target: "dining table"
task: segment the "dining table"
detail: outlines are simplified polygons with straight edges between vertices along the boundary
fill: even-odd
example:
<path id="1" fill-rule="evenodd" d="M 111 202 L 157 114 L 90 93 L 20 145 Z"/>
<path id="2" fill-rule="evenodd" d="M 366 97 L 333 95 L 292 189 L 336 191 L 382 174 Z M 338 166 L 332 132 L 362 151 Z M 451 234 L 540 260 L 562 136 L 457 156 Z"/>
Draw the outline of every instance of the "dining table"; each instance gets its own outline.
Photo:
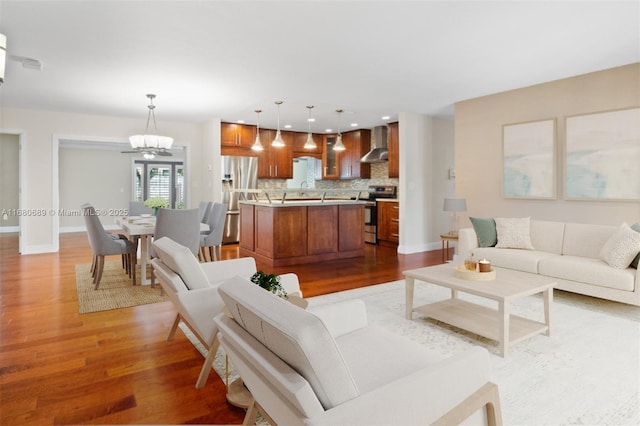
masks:
<path id="1" fill-rule="evenodd" d="M 134 243 L 136 238 L 139 238 L 138 248 L 140 269 L 141 273 L 139 281 L 141 285 L 151 285 L 151 280 L 147 273 L 147 267 L 150 262 L 150 245 L 154 235 L 155 231 L 156 216 L 152 215 L 142 215 L 138 216 L 116 217 L 116 224 L 120 226 L 125 236 Z M 209 231 L 209 226 L 205 223 L 200 223 L 200 232 Z"/>

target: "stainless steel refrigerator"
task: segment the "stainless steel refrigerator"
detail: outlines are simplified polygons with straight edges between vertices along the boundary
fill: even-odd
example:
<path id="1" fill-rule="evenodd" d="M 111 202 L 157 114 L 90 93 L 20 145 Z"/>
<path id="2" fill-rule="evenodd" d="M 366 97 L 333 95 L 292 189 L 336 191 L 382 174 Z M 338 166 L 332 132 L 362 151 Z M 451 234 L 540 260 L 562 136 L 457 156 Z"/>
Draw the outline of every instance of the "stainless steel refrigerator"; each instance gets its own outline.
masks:
<path id="1" fill-rule="evenodd" d="M 225 230 L 223 238 L 223 244 L 239 243 L 239 208 L 238 201 L 244 196 L 250 199 L 250 195 L 245 194 L 237 190 L 248 189 L 257 189 L 257 183 L 258 157 L 225 156 L 221 156 L 222 184 L 222 202 L 226 204 L 228 208 L 225 223 Z"/>

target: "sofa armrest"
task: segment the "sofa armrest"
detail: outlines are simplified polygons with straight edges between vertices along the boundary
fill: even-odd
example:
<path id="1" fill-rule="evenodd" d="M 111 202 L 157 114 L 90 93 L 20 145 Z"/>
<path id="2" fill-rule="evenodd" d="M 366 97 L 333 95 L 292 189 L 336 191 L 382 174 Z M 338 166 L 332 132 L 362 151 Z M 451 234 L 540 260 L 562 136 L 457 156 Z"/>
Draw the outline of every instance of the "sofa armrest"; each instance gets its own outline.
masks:
<path id="1" fill-rule="evenodd" d="M 280 283 L 288 295 L 303 297 L 299 284 L 298 276 L 294 273 L 287 273 L 279 275 Z"/>
<path id="2" fill-rule="evenodd" d="M 217 288 L 210 288 L 196 289 L 188 291 L 175 293 L 176 305 L 178 312 L 184 319 L 198 336 L 200 340 L 209 347 L 212 345 L 217 329 L 214 323 L 213 318 L 222 312 L 224 305 Z"/>
<path id="3" fill-rule="evenodd" d="M 368 323 L 364 301 L 357 299 L 334 303 L 330 303 L 313 306 L 309 306 L 307 310 L 319 317 L 323 322 L 331 335 L 335 338 L 353 331 L 366 327 Z"/>
<path id="4" fill-rule="evenodd" d="M 463 258 L 461 259 L 466 259 L 470 254 L 472 250 L 479 247 L 478 243 L 478 239 L 474 229 L 472 228 L 464 228 L 459 230 L 458 241 L 458 250 L 457 254 Z"/>
<path id="5" fill-rule="evenodd" d="M 308 420 L 305 424 L 312 425 L 340 424 L 361 425 L 374 423 L 379 424 L 420 424 L 425 425 L 433 423 L 483 388 L 490 381 L 490 367 L 489 354 L 485 348 L 475 347 L 469 350 L 431 365 L 365 394 L 359 396 L 326 411 L 318 416 Z M 478 420 L 487 422 L 484 413 L 479 413 L 474 416 L 481 416 Z M 499 403 L 496 408 L 499 417 Z M 403 407 L 402 411 L 397 409 Z"/>

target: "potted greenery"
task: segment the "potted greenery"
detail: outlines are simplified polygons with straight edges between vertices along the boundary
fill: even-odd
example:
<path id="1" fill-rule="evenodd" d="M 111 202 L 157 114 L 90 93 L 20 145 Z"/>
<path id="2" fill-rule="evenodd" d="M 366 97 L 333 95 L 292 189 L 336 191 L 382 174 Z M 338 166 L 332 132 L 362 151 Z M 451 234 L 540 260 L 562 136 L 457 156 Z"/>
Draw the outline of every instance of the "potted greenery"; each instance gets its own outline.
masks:
<path id="1" fill-rule="evenodd" d="M 274 274 L 268 274 L 263 271 L 258 271 L 251 276 L 250 280 L 264 289 L 273 293 L 280 297 L 289 298 L 286 292 L 280 283 L 280 277 Z"/>
<path id="2" fill-rule="evenodd" d="M 153 209 L 154 213 L 154 215 L 157 215 L 159 207 L 160 208 L 167 208 L 169 205 L 169 203 L 165 198 L 157 196 L 156 197 L 152 197 L 147 199 L 144 203 L 145 206 Z"/>

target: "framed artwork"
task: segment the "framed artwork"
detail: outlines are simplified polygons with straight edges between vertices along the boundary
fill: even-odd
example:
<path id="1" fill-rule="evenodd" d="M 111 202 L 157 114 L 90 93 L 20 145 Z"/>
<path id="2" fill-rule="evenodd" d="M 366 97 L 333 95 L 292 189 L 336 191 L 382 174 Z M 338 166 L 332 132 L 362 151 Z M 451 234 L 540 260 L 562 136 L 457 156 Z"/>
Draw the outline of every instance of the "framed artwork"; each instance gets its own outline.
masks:
<path id="1" fill-rule="evenodd" d="M 503 198 L 550 199 L 556 199 L 556 119 L 551 119 L 538 121 L 503 125 Z"/>
<path id="2" fill-rule="evenodd" d="M 569 200 L 595 200 L 636 201 L 640 200 L 640 107 L 620 110 L 600 112 L 566 118 L 565 181 L 565 198 Z"/>

